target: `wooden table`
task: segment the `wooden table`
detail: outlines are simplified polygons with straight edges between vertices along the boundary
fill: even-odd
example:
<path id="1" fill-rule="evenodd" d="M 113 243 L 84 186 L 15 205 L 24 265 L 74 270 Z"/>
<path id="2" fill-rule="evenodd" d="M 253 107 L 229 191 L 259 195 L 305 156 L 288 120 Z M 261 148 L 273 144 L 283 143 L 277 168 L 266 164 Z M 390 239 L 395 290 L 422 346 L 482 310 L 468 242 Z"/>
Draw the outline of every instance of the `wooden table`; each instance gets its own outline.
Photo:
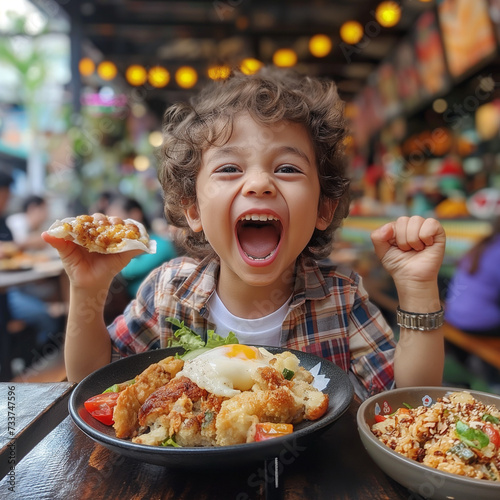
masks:
<path id="1" fill-rule="evenodd" d="M 32 268 L 20 271 L 0 271 L 0 381 L 7 381 L 11 379 L 12 375 L 11 371 L 10 340 L 8 336 L 7 325 L 9 319 L 9 315 L 6 292 L 9 287 L 20 286 L 46 279 L 61 276 L 64 270 L 61 260 L 58 259 L 45 262 L 39 262 Z"/>
<path id="2" fill-rule="evenodd" d="M 68 415 L 67 407 L 70 393 L 75 384 L 67 382 L 60 383 L 29 384 L 17 383 L 0 383 L 0 412 L 2 420 L 0 427 L 0 477 L 4 476 L 51 431 Z"/>
<path id="3" fill-rule="evenodd" d="M 141 462 L 121 456 L 94 442 L 80 431 L 68 416 L 60 424 L 55 418 L 52 422 L 54 430 L 29 452 L 16 464 L 14 480 L 15 494 L 10 491 L 11 479 L 9 475 L 0 480 L 0 498 L 53 499 L 108 499 L 235 500 L 329 500 L 333 499 L 358 500 L 407 500 L 412 494 L 385 475 L 371 460 L 364 449 L 357 432 L 355 417 L 359 402 L 355 400 L 347 412 L 319 439 L 314 441 L 305 449 L 284 455 L 279 467 L 280 490 L 275 490 L 266 480 L 264 462 L 233 469 L 205 471 L 201 469 L 178 470 Z M 21 397 L 21 385 L 15 386 L 19 394 L 16 405 L 18 413 L 38 398 L 40 388 L 34 384 L 27 384 Z M 68 385 L 52 384 L 67 389 Z M 5 399 L 5 388 L 1 395 Z"/>

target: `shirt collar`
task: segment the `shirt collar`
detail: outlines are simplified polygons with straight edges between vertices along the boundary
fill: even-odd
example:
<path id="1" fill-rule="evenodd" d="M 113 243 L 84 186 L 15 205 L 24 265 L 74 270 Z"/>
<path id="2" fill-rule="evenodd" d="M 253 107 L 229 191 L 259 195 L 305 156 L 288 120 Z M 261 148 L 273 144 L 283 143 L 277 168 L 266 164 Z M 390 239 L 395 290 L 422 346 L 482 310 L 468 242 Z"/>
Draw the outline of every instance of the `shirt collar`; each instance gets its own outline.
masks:
<path id="1" fill-rule="evenodd" d="M 190 307 L 204 315 L 206 311 L 206 305 L 211 296 L 215 292 L 220 268 L 220 263 L 218 257 L 207 257 L 198 264 L 174 293 L 174 297 L 183 305 Z M 317 262 L 309 258 L 298 256 L 294 272 L 294 289 L 290 305 L 291 309 L 297 307 L 307 300 L 321 300 L 332 294 L 329 289 Z"/>

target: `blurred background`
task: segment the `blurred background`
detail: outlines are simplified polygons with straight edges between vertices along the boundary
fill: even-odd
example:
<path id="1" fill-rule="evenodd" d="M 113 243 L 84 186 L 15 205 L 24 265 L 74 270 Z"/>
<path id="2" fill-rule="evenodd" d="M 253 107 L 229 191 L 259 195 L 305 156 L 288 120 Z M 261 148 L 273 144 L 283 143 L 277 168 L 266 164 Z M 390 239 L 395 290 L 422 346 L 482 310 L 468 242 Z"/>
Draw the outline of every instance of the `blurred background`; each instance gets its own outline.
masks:
<path id="1" fill-rule="evenodd" d="M 493 222 L 500 212 L 500 0 L 378 1 L 347 0 L 269 1 L 257 0 L 20 0 L 0 2 L 0 171 L 11 177 L 9 198 L 3 210 L 4 217 L 26 212 L 26 200 L 34 195 L 46 202 L 46 215 L 36 228 L 38 234 L 55 219 L 97 210 L 104 211 L 113 198 L 124 197 L 137 201 L 156 232 L 169 239 L 172 231 L 164 219 L 155 162 L 155 150 L 161 143 L 161 116 L 170 104 L 187 99 L 210 79 L 224 79 L 234 67 L 251 74 L 265 64 L 294 68 L 301 73 L 335 80 L 345 104 L 351 131 L 346 141 L 353 195 L 351 214 L 339 234 L 331 259 L 352 265 L 365 277 L 368 289 L 392 325 L 395 292 L 371 252 L 369 231 L 400 215 L 434 216 L 444 224 L 449 239 L 440 279 L 444 302 L 459 261 L 476 243 L 491 232 Z M 457 371 L 472 370 L 465 384 L 488 384 L 491 380 L 462 359 Z M 0 290 L 8 290 L 5 269 L 17 266 L 4 255 L 4 273 L 0 272 Z M 53 302 L 59 304 L 59 323 L 64 325 L 64 284 Z M 13 369 L 19 375 L 33 362 L 25 356 Z M 41 250 L 24 248 L 15 262 L 26 264 L 26 254 Z M 456 376 L 450 364 L 449 378 Z"/>

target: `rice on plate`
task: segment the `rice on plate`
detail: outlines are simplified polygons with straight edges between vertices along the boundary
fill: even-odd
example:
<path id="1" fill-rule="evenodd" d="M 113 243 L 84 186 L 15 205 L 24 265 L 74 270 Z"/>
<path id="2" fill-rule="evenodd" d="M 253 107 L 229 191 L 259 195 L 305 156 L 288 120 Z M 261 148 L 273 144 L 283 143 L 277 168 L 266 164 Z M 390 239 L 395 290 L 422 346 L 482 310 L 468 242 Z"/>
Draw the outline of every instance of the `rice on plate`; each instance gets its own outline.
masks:
<path id="1" fill-rule="evenodd" d="M 370 427 L 373 434 L 383 443 L 393 450 L 411 459 L 438 470 L 472 478 L 490 481 L 500 481 L 500 411 L 495 405 L 483 403 L 477 400 L 467 391 L 449 393 L 433 402 L 424 398 L 423 405 L 413 408 L 401 407 L 392 412 L 392 408 L 382 407 L 375 411 L 375 423 Z"/>

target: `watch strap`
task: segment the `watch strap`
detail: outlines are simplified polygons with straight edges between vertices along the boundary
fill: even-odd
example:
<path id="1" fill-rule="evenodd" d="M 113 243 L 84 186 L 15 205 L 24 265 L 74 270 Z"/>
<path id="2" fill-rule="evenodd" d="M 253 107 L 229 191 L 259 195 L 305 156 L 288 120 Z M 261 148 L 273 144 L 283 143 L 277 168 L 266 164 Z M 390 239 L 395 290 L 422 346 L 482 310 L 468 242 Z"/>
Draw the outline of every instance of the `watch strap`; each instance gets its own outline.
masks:
<path id="1" fill-rule="evenodd" d="M 401 310 L 398 305 L 397 312 L 397 323 L 400 327 L 413 330 L 426 331 L 434 330 L 440 328 L 444 322 L 444 311 L 442 307 L 439 311 L 430 313 L 417 313 Z"/>

